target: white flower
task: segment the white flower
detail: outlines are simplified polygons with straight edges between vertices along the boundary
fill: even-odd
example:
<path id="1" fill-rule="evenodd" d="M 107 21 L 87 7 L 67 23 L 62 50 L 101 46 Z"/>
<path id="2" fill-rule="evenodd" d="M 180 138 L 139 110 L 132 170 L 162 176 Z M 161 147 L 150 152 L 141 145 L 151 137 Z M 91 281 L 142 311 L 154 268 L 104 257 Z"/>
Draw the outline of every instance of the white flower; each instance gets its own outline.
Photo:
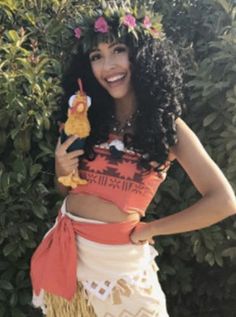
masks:
<path id="1" fill-rule="evenodd" d="M 109 142 L 109 147 L 115 146 L 114 147 L 119 151 L 124 151 L 124 144 L 121 140 L 115 139 L 117 140 L 113 140 L 110 144 Z"/>

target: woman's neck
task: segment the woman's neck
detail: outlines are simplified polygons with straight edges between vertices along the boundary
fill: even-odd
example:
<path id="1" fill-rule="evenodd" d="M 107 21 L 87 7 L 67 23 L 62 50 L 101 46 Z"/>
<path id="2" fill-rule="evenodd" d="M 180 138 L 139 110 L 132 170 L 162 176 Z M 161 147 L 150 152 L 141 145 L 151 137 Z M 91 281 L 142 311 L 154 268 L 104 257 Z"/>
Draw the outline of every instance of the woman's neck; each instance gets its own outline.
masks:
<path id="1" fill-rule="evenodd" d="M 135 113 L 136 109 L 136 99 L 134 94 L 130 94 L 130 95 L 125 97 L 125 98 L 115 100 L 115 114 L 116 120 L 120 122 L 121 124 L 126 121 L 129 117 Z"/>

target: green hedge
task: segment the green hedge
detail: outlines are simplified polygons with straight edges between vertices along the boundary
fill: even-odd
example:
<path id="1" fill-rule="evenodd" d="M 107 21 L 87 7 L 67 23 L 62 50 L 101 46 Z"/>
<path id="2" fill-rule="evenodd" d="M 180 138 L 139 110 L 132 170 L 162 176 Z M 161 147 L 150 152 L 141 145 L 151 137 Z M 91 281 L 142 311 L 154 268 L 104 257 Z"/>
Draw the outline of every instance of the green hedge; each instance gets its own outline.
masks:
<path id="1" fill-rule="evenodd" d="M 57 137 L 57 126 L 55 115 L 62 93 L 60 85 L 61 77 L 73 49 L 72 29 L 74 16 L 83 1 L 31 0 L 0 0 L 0 164 L 0 317 L 42 316 L 30 307 L 31 291 L 29 276 L 29 264 L 32 253 L 44 234 L 52 224 L 61 200 L 53 187 L 54 169 L 54 149 Z M 184 117 L 200 138 L 209 153 L 223 170 L 236 189 L 236 65 L 235 61 L 236 51 L 236 7 L 233 0 L 203 1 L 192 0 L 170 1 L 161 0 L 155 2 L 155 9 L 161 10 L 166 30 L 175 43 L 185 67 L 185 88 L 187 108 Z M 180 235 L 157 238 L 155 243 L 160 255 L 157 261 L 160 267 L 160 279 L 166 294 L 171 317 L 211 317 L 235 317 L 236 274 L 234 269 L 236 262 L 236 220 L 232 217 L 210 228 Z M 176 163 L 167 180 L 162 186 L 150 207 L 147 217 L 148 221 L 180 210 L 196 201 L 199 197 L 187 176 Z"/>

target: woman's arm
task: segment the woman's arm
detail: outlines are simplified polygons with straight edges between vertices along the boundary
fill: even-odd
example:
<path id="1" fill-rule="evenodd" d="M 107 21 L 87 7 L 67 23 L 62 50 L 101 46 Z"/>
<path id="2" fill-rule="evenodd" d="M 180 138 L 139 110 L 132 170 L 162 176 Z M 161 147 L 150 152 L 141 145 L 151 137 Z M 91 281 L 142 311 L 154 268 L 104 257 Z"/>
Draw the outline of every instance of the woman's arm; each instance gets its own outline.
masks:
<path id="1" fill-rule="evenodd" d="M 210 157 L 205 150 L 197 137 L 189 127 L 179 117 L 176 122 L 177 126 L 178 143 L 172 149 L 172 153 L 191 179 L 197 190 L 202 194 L 202 198 L 197 202 L 191 206 L 175 214 L 171 215 L 141 226 L 135 230 L 131 236 L 131 240 L 135 242 L 145 240 L 150 240 L 151 236 L 172 234 L 190 231 L 207 227 L 227 217 L 236 213 L 236 200 L 232 188 L 220 169 Z"/>

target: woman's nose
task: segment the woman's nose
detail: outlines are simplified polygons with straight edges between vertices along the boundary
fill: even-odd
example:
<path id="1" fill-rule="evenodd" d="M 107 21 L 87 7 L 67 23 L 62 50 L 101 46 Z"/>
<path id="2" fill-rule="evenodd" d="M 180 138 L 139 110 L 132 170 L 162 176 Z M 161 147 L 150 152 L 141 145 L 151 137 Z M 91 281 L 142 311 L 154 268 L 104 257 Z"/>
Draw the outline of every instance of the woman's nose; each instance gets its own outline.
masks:
<path id="1" fill-rule="evenodd" d="M 109 70 L 113 68 L 114 68 L 115 64 L 114 58 L 108 57 L 104 59 L 104 62 L 103 67 L 105 71 Z"/>

